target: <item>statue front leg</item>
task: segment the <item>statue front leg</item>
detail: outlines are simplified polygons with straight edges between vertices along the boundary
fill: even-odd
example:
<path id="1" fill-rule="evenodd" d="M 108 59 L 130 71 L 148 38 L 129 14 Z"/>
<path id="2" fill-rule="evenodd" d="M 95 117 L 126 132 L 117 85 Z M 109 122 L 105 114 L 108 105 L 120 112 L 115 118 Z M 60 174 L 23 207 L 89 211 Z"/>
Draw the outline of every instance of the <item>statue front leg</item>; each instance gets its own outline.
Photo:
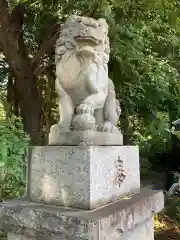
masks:
<path id="1" fill-rule="evenodd" d="M 58 93 L 59 97 L 59 110 L 60 118 L 58 124 L 54 125 L 51 127 L 51 131 L 54 130 L 56 129 L 54 128 L 58 128 L 60 132 L 69 132 L 71 127 L 72 119 L 74 112 L 74 105 L 71 99 L 71 98 L 62 87 L 58 82 L 56 88 L 56 89 Z"/>
<path id="2" fill-rule="evenodd" d="M 80 106 L 84 104 L 85 105 L 89 106 L 90 107 L 94 110 L 97 109 L 102 108 L 105 102 L 106 96 L 106 95 L 103 91 L 99 91 L 98 93 L 93 94 L 89 96 L 84 100 Z"/>
<path id="3" fill-rule="evenodd" d="M 99 125 L 104 123 L 104 108 L 98 108 L 100 109 L 96 109 L 94 115 L 96 119 L 96 125 L 99 126 Z"/>
<path id="4" fill-rule="evenodd" d="M 87 94 L 87 96 L 76 109 L 77 113 L 77 115 L 73 120 L 73 125 L 75 130 L 96 130 L 96 120 L 94 116 L 94 111 L 97 109 L 103 108 L 107 96 L 108 86 L 108 79 L 107 70 L 103 65 L 98 63 L 99 62 L 91 62 L 91 63 L 88 69 L 84 80 L 84 84 Z"/>
<path id="5" fill-rule="evenodd" d="M 78 131 L 91 130 L 96 130 L 96 119 L 94 116 L 94 110 L 102 108 L 106 97 L 104 92 L 98 92 L 100 93 L 92 94 L 82 101 L 82 103 L 78 106 L 76 110 L 77 114 L 74 118 L 72 123 L 73 129 Z"/>
<path id="6" fill-rule="evenodd" d="M 61 128 L 63 132 L 67 132 L 70 131 L 72 119 L 74 112 L 74 106 L 72 101 L 68 94 L 64 94 L 64 95 L 59 97 L 59 108 L 60 116 L 59 123 L 58 123 Z"/>
<path id="7" fill-rule="evenodd" d="M 103 105 L 105 100 L 105 96 L 104 92 L 98 92 L 100 93 L 90 95 L 78 106 L 76 110 L 77 114 L 73 120 L 72 124 L 74 129 L 75 130 L 79 131 L 84 130 L 96 130 L 96 120 L 94 116 L 94 110 L 97 109 L 102 108 Z"/>

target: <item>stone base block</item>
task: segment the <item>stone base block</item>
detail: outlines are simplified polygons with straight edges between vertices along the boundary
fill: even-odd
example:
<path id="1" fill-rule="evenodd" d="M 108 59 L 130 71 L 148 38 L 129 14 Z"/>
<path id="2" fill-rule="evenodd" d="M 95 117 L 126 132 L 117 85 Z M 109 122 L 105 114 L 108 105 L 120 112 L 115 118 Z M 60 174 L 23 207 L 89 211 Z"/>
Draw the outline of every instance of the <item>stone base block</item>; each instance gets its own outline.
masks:
<path id="1" fill-rule="evenodd" d="M 70 240 L 136 240 L 154 240 L 153 215 L 161 210 L 164 206 L 164 197 L 162 192 L 149 190 L 146 189 L 141 191 L 141 193 L 129 199 L 120 200 L 106 205 L 95 210 L 88 211 L 69 208 L 65 208 L 34 203 L 23 200 L 13 200 L 0 204 L 0 228 L 8 232 L 8 240 L 53 240 L 57 239 Z"/>
<path id="2" fill-rule="evenodd" d="M 110 146 L 123 145 L 123 136 L 120 132 L 114 133 L 101 132 L 91 131 L 81 131 L 61 132 L 61 130 L 56 129 L 56 131 L 54 130 L 50 132 L 49 137 L 49 145 L 57 145 L 61 146 L 62 145 L 66 146 L 70 146 L 87 145 L 92 146 L 96 145 L 101 146 Z"/>
<path id="3" fill-rule="evenodd" d="M 138 193 L 140 189 L 139 160 L 139 156 L 138 147 L 132 146 L 83 146 L 79 147 L 63 146 L 47 146 L 45 147 L 33 147 L 31 153 L 29 160 L 28 192 L 28 196 L 32 201 L 69 207 L 75 207 L 85 209 L 92 209 L 112 201 L 119 199 L 124 196 Z"/>
<path id="4" fill-rule="evenodd" d="M 99 238 L 98 240 L 120 240 L 154 240 L 154 227 L 153 218 L 149 219 L 135 228 L 118 238 Z M 21 235 L 16 234 L 12 233 L 9 233 L 8 236 L 8 240 L 34 240 L 38 239 L 36 237 L 32 237 Z M 95 238 L 91 238 L 91 236 L 86 235 L 83 237 L 75 238 L 78 240 L 88 240 L 88 239 L 92 240 L 96 240 Z M 53 240 L 58 239 L 63 239 L 61 238 L 53 238 Z M 46 237 L 43 239 L 47 240 L 50 238 Z M 73 239 L 73 240 L 75 239 L 71 238 L 69 239 Z M 64 238 L 67 239 L 69 238 Z"/>

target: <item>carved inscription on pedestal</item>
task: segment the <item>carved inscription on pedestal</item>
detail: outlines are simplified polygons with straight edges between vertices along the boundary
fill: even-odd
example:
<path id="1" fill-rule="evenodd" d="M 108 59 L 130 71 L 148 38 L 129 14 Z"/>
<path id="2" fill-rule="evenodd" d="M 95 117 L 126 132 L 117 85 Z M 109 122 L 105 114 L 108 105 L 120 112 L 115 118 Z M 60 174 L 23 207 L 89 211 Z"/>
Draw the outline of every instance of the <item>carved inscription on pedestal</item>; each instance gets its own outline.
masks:
<path id="1" fill-rule="evenodd" d="M 118 160 L 116 162 L 116 171 L 115 182 L 120 188 L 121 186 L 121 185 L 124 181 L 126 177 L 125 173 L 124 175 L 124 171 L 123 160 L 119 157 L 121 156 L 118 156 Z"/>

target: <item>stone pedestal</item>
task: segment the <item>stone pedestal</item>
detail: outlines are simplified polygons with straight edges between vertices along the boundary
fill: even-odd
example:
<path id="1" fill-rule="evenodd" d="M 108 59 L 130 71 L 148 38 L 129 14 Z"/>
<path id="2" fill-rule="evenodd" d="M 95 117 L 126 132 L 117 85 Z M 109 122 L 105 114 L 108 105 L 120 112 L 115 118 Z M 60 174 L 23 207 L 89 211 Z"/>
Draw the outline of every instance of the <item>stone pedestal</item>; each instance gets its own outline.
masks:
<path id="1" fill-rule="evenodd" d="M 8 232 L 8 240 L 91 240 L 154 240 L 153 215 L 161 210 L 164 205 L 164 199 L 162 191 L 153 191 L 149 189 L 140 189 L 139 158 L 138 146 L 96 146 L 86 145 L 84 146 L 59 146 L 33 147 L 29 153 L 27 194 L 24 199 L 8 201 L 0 204 L 0 228 Z"/>
<path id="2" fill-rule="evenodd" d="M 28 195 L 31 200 L 35 202 L 40 202 L 69 207 L 76 207 L 84 209 L 92 209 L 127 195 L 131 195 L 139 192 L 140 188 L 139 161 L 139 157 L 138 148 L 134 146 L 83 146 L 79 147 L 63 146 L 48 146 L 44 147 L 34 147 L 31 152 L 29 166 L 28 189 Z"/>
<path id="3" fill-rule="evenodd" d="M 8 240 L 33 240 L 37 239 L 42 240 L 53 240 L 57 239 L 62 240 L 118 240 L 154 240 L 153 219 L 153 215 L 161 210 L 164 205 L 163 196 L 162 192 L 143 189 L 141 193 L 129 199 L 115 201 L 102 207 L 89 211 L 70 208 L 64 208 L 51 205 L 47 205 L 30 202 L 24 199 L 18 200 L 14 200 L 1 204 L 0 215 L 0 227 L 8 232 Z"/>

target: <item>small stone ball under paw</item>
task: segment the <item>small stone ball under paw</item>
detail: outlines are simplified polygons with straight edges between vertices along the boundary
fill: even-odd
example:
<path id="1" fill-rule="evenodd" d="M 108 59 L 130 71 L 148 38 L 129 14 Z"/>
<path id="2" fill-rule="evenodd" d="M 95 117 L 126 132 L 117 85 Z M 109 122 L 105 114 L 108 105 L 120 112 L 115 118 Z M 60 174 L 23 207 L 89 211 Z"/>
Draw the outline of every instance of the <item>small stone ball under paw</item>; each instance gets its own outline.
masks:
<path id="1" fill-rule="evenodd" d="M 96 126 L 96 121 L 94 117 L 90 114 L 82 114 L 80 115 L 76 115 L 73 120 L 72 123 L 72 129 L 77 131 L 94 130 L 95 130 Z"/>
<path id="2" fill-rule="evenodd" d="M 94 113 L 94 109 L 90 106 L 85 104 L 81 104 L 81 105 L 77 107 L 76 111 L 78 115 L 81 114 L 88 114 L 93 115 Z"/>

